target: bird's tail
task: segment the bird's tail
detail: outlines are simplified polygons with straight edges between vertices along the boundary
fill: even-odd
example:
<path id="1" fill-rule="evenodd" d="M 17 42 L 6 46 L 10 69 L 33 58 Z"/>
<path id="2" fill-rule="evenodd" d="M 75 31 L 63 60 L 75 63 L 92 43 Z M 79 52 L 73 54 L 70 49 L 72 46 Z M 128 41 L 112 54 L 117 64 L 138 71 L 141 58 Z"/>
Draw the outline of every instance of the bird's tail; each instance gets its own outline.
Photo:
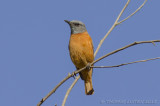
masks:
<path id="1" fill-rule="evenodd" d="M 87 73 L 85 80 L 84 78 L 85 88 L 85 94 L 87 95 L 91 95 L 95 92 L 94 91 L 92 84 L 92 68 L 90 71 L 86 71 Z"/>
<path id="2" fill-rule="evenodd" d="M 82 80 L 84 80 L 85 90 L 85 94 L 87 95 L 91 95 L 95 92 L 94 91 L 92 84 L 92 70 L 91 68 L 88 72 L 88 70 L 84 70 L 79 73 Z"/>
<path id="3" fill-rule="evenodd" d="M 90 80 L 86 80 L 84 81 L 85 85 L 85 94 L 87 95 L 91 95 L 95 92 L 94 91 L 92 84 L 92 78 L 88 79 Z"/>

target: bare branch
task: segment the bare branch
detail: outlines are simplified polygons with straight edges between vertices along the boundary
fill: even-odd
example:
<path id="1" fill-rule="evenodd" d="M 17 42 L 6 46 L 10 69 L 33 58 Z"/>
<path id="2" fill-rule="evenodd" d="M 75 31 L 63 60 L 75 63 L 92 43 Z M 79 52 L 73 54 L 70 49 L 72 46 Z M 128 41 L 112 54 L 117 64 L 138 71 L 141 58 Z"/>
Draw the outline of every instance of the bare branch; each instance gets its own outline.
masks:
<path id="1" fill-rule="evenodd" d="M 126 18 L 123 20 L 117 23 L 117 25 L 118 25 L 125 21 L 131 17 L 141 9 L 147 1 L 148 0 L 145 0 L 141 6 L 134 12 Z"/>
<path id="2" fill-rule="evenodd" d="M 128 0 L 124 7 L 121 11 L 116 20 L 110 29 L 103 38 L 100 42 L 94 54 L 95 57 L 98 52 L 104 41 L 115 27 L 116 27 L 117 24 L 119 19 L 124 11 L 127 7 L 130 1 L 131 0 Z"/>
<path id="3" fill-rule="evenodd" d="M 65 106 L 66 101 L 70 92 L 80 77 L 81 76 L 77 76 L 73 83 L 72 84 L 69 88 L 66 93 L 63 101 L 62 106 Z"/>
<path id="4" fill-rule="evenodd" d="M 94 63 L 95 63 L 101 60 L 102 59 L 103 59 L 113 54 L 125 49 L 138 44 L 147 43 L 160 42 L 160 40 L 154 40 L 150 41 L 143 41 L 135 42 L 126 46 L 116 50 L 105 55 L 94 61 Z"/>
<path id="5" fill-rule="evenodd" d="M 67 80 L 71 77 L 75 75 L 73 74 L 68 74 L 68 76 L 63 79 L 52 91 L 47 94 L 48 95 L 43 98 L 42 99 L 37 105 L 38 106 L 39 106 L 50 96 L 54 93 L 55 93 L 56 90 Z"/>
<path id="6" fill-rule="evenodd" d="M 152 60 L 160 59 L 160 57 L 156 57 L 158 58 L 153 58 L 149 59 L 136 61 L 132 62 L 126 63 L 121 64 L 112 66 L 91 66 L 91 68 L 109 68 L 118 67 L 122 66 L 136 63 L 149 61 Z"/>
<path id="7" fill-rule="evenodd" d="M 151 41 L 145 41 L 135 42 L 126 46 L 116 50 L 105 55 L 94 61 L 90 64 L 91 66 L 95 63 L 111 55 L 123 50 L 130 47 L 138 44 L 147 43 L 160 42 L 160 40 L 153 40 Z M 71 77 L 73 77 L 73 76 L 87 68 L 87 66 L 86 66 L 82 68 L 73 72 L 71 73 L 73 74 L 70 74 L 61 81 L 51 92 L 47 94 L 48 95 L 44 97 L 37 105 L 38 106 L 39 106 L 50 96 L 58 89 L 61 85 Z"/>

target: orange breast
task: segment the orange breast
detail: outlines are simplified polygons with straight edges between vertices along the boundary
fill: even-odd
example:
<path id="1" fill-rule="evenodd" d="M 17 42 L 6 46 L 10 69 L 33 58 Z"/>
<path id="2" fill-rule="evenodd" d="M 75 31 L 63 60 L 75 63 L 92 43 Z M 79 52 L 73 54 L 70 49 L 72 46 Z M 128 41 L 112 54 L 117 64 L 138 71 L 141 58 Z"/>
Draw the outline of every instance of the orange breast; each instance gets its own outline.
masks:
<path id="1" fill-rule="evenodd" d="M 89 63 L 93 62 L 94 58 L 94 52 L 93 47 L 92 40 L 88 33 L 89 32 L 83 32 L 85 33 L 73 34 L 71 35 L 69 45 L 70 56 L 72 61 L 77 68 L 81 68 L 85 66 Z"/>

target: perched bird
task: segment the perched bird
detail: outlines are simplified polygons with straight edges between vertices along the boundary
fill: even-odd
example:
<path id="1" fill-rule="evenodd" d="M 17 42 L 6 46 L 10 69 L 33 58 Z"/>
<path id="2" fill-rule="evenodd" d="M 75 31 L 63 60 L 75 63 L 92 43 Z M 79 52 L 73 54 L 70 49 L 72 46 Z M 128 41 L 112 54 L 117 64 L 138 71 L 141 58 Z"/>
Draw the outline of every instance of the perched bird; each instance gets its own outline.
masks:
<path id="1" fill-rule="evenodd" d="M 64 21 L 69 24 L 71 30 L 71 34 L 69 44 L 69 50 L 71 59 L 77 69 L 77 70 L 82 68 L 86 66 L 90 63 L 94 61 L 94 50 L 92 42 L 92 40 L 86 29 L 85 24 L 80 21 L 75 20 L 71 21 L 65 20 Z M 88 69 L 86 69 L 82 71 L 79 73 L 82 80 L 84 80 L 85 88 L 85 94 L 87 95 L 91 95 L 95 92 L 94 91 L 92 84 L 92 68 Z"/>

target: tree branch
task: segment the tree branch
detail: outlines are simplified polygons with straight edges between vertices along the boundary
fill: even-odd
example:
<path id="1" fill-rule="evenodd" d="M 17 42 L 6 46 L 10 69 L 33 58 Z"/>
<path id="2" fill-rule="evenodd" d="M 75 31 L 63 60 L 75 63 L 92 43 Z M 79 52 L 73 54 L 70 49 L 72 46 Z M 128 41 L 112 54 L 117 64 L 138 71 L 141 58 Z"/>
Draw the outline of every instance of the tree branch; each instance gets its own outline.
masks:
<path id="1" fill-rule="evenodd" d="M 153 40 L 149 41 L 141 41 L 132 43 L 126 46 L 116 50 L 105 55 L 94 61 L 94 63 L 95 63 L 101 60 L 101 59 L 105 59 L 104 58 L 109 56 L 120 51 L 130 47 L 138 44 L 147 43 L 160 42 L 160 40 Z"/>
<path id="2" fill-rule="evenodd" d="M 62 106 L 65 106 L 66 101 L 70 92 L 78 80 L 79 80 L 80 76 L 77 76 L 72 84 L 67 91 L 65 95 L 64 99 L 62 103 Z"/>
<path id="3" fill-rule="evenodd" d="M 91 68 L 111 68 L 118 67 L 122 66 L 136 63 L 149 61 L 152 60 L 160 59 L 160 57 L 156 57 L 158 58 L 153 58 L 149 59 L 136 61 L 132 62 L 126 63 L 121 64 L 112 66 L 91 66 Z"/>
<path id="4" fill-rule="evenodd" d="M 148 0 L 145 0 L 141 6 L 134 12 L 126 18 L 123 20 L 117 23 L 117 25 L 118 25 L 125 21 L 131 17 L 141 9 L 147 1 Z"/>
<path id="5" fill-rule="evenodd" d="M 121 11 L 116 20 L 110 29 L 103 38 L 100 42 L 95 52 L 95 57 L 98 52 L 105 39 L 106 39 L 111 32 L 118 24 L 117 24 L 119 19 L 124 11 L 127 7 L 130 1 L 131 0 L 128 0 L 124 7 Z"/>
<path id="6" fill-rule="evenodd" d="M 73 76 L 87 68 L 87 66 L 86 66 L 82 68 L 73 72 L 71 73 L 73 74 L 68 74 L 68 76 L 63 79 L 51 92 L 47 94 L 48 95 L 43 98 L 42 99 L 37 105 L 38 106 L 39 106 L 50 96 L 54 93 L 55 93 L 56 90 L 66 81 L 70 78 L 73 77 Z M 92 62 L 90 65 L 90 67 L 95 63 L 107 57 L 120 51 L 130 47 L 138 44 L 147 43 L 160 42 L 160 40 L 153 40 L 151 41 L 145 41 L 135 42 L 126 46 L 116 50 L 105 55 Z"/>

